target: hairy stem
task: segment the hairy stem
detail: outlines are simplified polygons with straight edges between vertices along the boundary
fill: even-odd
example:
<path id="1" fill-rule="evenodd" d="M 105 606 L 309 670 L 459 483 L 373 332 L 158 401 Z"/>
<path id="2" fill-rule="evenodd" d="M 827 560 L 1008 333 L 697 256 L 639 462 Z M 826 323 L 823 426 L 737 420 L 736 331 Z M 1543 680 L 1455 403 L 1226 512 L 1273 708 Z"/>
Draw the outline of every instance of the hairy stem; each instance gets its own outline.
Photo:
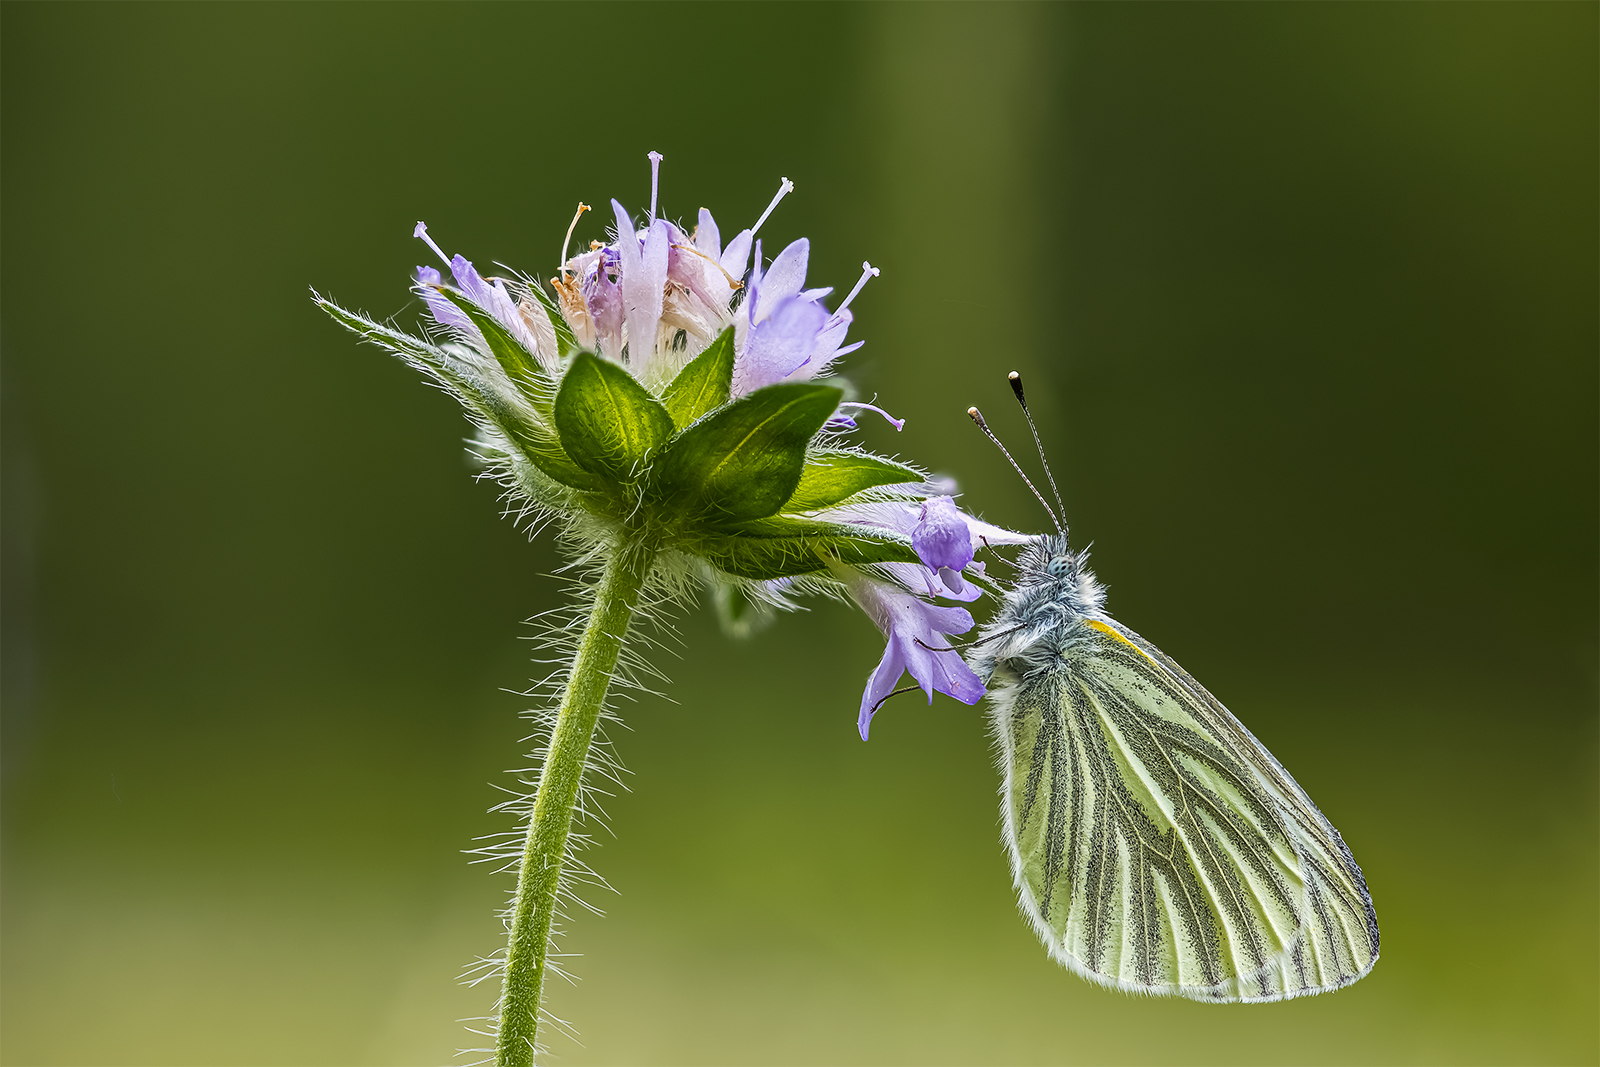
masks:
<path id="1" fill-rule="evenodd" d="M 624 638 L 655 555 L 654 549 L 624 543 L 613 552 L 595 591 L 591 613 L 579 644 L 557 717 L 530 820 L 511 917 L 507 962 L 501 991 L 496 1067 L 530 1067 L 534 1061 L 534 1046 L 549 937 L 572 818 L 592 739 Z"/>

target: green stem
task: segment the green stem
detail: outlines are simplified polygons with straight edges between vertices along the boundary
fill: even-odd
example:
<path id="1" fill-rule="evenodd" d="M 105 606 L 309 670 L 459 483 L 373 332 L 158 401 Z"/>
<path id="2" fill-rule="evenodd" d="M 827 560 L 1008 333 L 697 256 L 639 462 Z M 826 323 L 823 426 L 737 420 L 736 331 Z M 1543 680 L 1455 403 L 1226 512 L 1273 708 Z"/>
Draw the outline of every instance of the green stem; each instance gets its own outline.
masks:
<path id="1" fill-rule="evenodd" d="M 560 707 L 534 802 L 511 917 L 508 952 L 500 1002 L 496 1067 L 531 1067 L 549 937 L 572 818 L 593 735 L 631 618 L 655 555 L 654 548 L 624 543 L 612 552 L 596 591 L 590 616 L 580 641 Z"/>

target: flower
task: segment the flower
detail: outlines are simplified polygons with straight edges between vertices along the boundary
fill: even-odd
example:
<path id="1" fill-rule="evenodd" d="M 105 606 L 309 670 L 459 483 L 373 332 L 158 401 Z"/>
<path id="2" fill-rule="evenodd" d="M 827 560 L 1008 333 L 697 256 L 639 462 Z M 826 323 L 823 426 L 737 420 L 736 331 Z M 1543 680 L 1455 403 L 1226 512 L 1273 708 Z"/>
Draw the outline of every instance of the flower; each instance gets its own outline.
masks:
<path id="1" fill-rule="evenodd" d="M 418 221 L 412 236 L 422 239 L 449 267 L 458 289 L 476 304 L 489 312 L 550 370 L 558 365 L 554 332 L 548 318 L 541 309 L 521 306 L 513 301 L 502 280 L 489 284 L 478 273 L 470 262 L 460 255 L 448 258 L 428 234 L 425 223 Z M 459 335 L 474 347 L 487 350 L 488 346 L 480 329 L 471 322 L 466 313 L 442 295 L 439 289 L 442 279 L 437 269 L 418 266 L 416 276 L 418 288 L 436 323 Z M 536 309 L 538 313 L 537 325 L 533 313 Z"/>
<path id="2" fill-rule="evenodd" d="M 403 357 L 458 397 L 480 430 L 475 451 L 533 522 L 556 520 L 580 553 L 646 544 L 668 570 L 691 564 L 712 584 L 720 610 L 744 632 L 800 592 L 843 593 L 859 605 L 886 635 L 886 649 L 863 694 L 858 726 L 865 739 L 872 715 L 907 670 L 930 699 L 936 690 L 971 704 L 984 694 L 983 685 L 945 638 L 974 626 L 966 609 L 937 602 L 969 603 L 980 597 L 978 549 L 1029 540 L 963 513 L 945 484 L 930 483 L 922 472 L 849 447 L 842 437 L 857 428 L 852 412 L 874 411 L 900 429 L 904 421 L 819 381 L 862 342 L 846 343 L 854 301 L 879 270 L 863 261 L 861 278 L 830 312 L 831 287 L 806 287 L 811 244 L 801 237 L 767 261 L 758 232 L 795 185 L 786 178 L 757 222 L 725 243 L 712 212 L 701 207 L 692 233 L 658 213 L 660 154 L 651 153 L 652 199 L 642 221 L 613 198 L 609 237 L 569 257 L 572 236 L 588 205 L 580 204 L 564 240 L 552 298 L 532 277 L 484 279 L 465 256 L 447 255 L 420 221 L 414 231 L 442 261 L 454 285 L 435 267 L 418 267 L 415 286 L 431 320 L 427 338 L 416 338 L 319 300 L 336 320 Z M 739 430 L 719 439 L 718 419 Z M 692 391 L 678 383 L 697 374 Z"/>
<path id="3" fill-rule="evenodd" d="M 974 623 L 966 610 L 936 605 L 929 597 L 971 602 L 982 594 L 977 585 L 963 580 L 962 572 L 969 569 L 981 575 L 984 566 L 972 561 L 979 547 L 1027 543 L 1034 538 L 980 521 L 961 511 L 949 495 L 932 495 L 917 502 L 883 502 L 837 508 L 840 519 L 909 535 L 920 564 L 894 562 L 877 565 L 892 584 L 853 574 L 840 574 L 849 594 L 888 637 L 885 651 L 864 692 L 857 725 L 865 741 L 872 717 L 904 673 L 908 671 L 931 700 L 935 690 L 971 705 L 986 691 L 943 636 L 967 632 Z"/>
<path id="4" fill-rule="evenodd" d="M 933 691 L 942 692 L 969 705 L 977 702 L 986 692 L 982 683 L 962 659 L 958 651 L 945 640 L 945 635 L 965 633 L 975 625 L 972 616 L 963 608 L 938 606 L 896 586 L 870 580 L 858 572 L 842 575 L 849 594 L 889 638 L 882 658 L 863 692 L 857 726 L 863 741 L 868 739 L 871 718 L 895 688 L 903 673 L 909 671 L 931 703 Z"/>
<path id="5" fill-rule="evenodd" d="M 926 566 L 937 572 L 953 592 L 960 593 L 963 587 L 960 571 L 973 561 L 974 548 L 967 521 L 949 496 L 938 496 L 922 501 L 920 520 L 912 532 L 913 548 Z"/>

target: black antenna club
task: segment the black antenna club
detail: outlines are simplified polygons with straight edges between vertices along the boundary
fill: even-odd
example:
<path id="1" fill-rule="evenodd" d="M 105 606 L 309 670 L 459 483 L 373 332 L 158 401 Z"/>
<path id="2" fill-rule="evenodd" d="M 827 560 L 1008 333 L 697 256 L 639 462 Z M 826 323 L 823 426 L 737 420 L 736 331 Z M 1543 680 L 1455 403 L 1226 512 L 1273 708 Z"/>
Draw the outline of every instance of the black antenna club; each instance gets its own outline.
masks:
<path id="1" fill-rule="evenodd" d="M 1018 371 L 1011 371 L 1008 376 L 1009 383 L 1025 416 L 1035 441 L 1037 450 L 1061 515 L 1065 519 L 1064 504 L 1042 445 L 1042 441 L 1025 398 L 1022 380 Z"/>

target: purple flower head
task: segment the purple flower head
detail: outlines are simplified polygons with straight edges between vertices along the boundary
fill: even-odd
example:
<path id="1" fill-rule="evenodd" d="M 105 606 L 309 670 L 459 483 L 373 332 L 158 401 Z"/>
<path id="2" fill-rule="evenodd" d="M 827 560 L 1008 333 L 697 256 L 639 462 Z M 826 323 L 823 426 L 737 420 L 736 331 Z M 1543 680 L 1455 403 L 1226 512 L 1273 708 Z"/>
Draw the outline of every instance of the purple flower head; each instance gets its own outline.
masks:
<path id="1" fill-rule="evenodd" d="M 701 208 L 689 233 L 661 208 L 661 154 L 652 152 L 649 212 L 636 218 L 615 198 L 604 240 L 572 242 L 588 205 L 580 203 L 564 236 L 552 301 L 534 278 L 484 278 L 464 255 L 447 255 L 420 222 L 413 233 L 439 257 L 440 265 L 417 267 L 414 286 L 435 326 L 416 339 L 319 299 L 336 319 L 362 336 L 386 346 L 462 399 L 477 427 L 474 452 L 534 515 L 570 519 L 568 530 L 581 544 L 605 531 L 661 528 L 675 549 L 694 559 L 716 595 L 725 626 L 751 628 L 804 593 L 849 594 L 887 636 L 883 655 L 862 696 L 858 727 L 865 739 L 873 713 L 907 671 L 930 700 L 935 690 L 974 704 L 985 688 L 947 639 L 975 625 L 965 607 L 989 588 L 975 555 L 982 546 L 1021 543 L 1028 538 L 984 523 L 959 509 L 950 486 L 901 470 L 831 505 L 816 505 L 832 497 L 794 494 L 773 518 L 778 526 L 802 518 L 824 524 L 813 556 L 784 558 L 753 572 L 735 562 L 722 538 L 760 535 L 758 531 L 716 529 L 694 519 L 702 512 L 679 506 L 677 487 L 664 502 L 650 463 L 696 430 L 684 422 L 714 414 L 697 409 L 718 402 L 723 382 L 743 414 L 786 401 L 782 393 L 750 398 L 751 393 L 783 383 L 806 382 L 830 374 L 837 360 L 862 344 L 848 341 L 854 302 L 880 270 L 863 261 L 860 278 L 837 303 L 834 288 L 808 284 L 810 241 L 793 239 L 768 261 L 758 233 L 795 185 L 786 178 L 759 218 L 727 240 L 710 210 Z M 615 366 L 598 366 L 603 382 L 629 393 L 632 409 L 650 408 L 648 436 L 629 443 L 629 473 L 582 461 L 587 429 L 557 414 L 551 403 L 568 383 L 577 396 L 597 358 L 627 365 L 626 383 Z M 839 447 L 838 436 L 871 411 L 900 429 L 904 424 L 871 399 L 839 401 L 842 390 L 798 390 L 832 409 L 808 413 L 818 431 L 803 446 L 808 463 L 866 470 L 877 456 Z M 668 389 L 686 365 L 721 336 L 732 338 L 731 376 L 689 399 Z M 896 561 L 850 567 L 840 545 L 893 542 Z M 619 492 L 587 492 L 596 481 Z M 710 368 L 728 376 L 726 361 Z M 666 400 L 665 414 L 648 404 Z M 580 365 L 581 377 L 562 379 Z"/>
<path id="2" fill-rule="evenodd" d="M 983 685 L 944 636 L 964 633 L 974 626 L 973 618 L 964 608 L 936 606 L 908 592 L 865 577 L 859 572 L 841 573 L 851 596 L 888 637 L 884 655 L 869 680 L 862 697 L 857 726 L 864 741 L 868 738 L 871 720 L 881 702 L 891 693 L 904 673 L 909 672 L 931 701 L 935 690 L 970 705 L 975 703 L 986 693 Z"/>
<path id="3" fill-rule="evenodd" d="M 756 234 L 795 184 L 786 179 L 756 223 L 723 244 L 721 231 L 712 213 L 701 207 L 692 235 L 658 213 L 660 154 L 651 153 L 651 208 L 645 228 L 639 229 L 620 201 L 612 200 L 615 229 L 612 241 L 566 260 L 556 282 L 562 311 L 578 342 L 618 361 L 626 345 L 630 370 L 657 388 L 731 325 L 735 330 L 734 397 L 777 382 L 808 380 L 828 372 L 835 360 L 860 346 L 844 343 L 853 318 L 847 307 L 877 270 L 865 264 L 862 278 L 832 313 L 824 303 L 832 288 L 805 288 L 810 243 L 803 239 L 792 242 L 769 263 L 764 263 Z M 841 415 L 834 429 L 853 428 L 853 420 Z"/>

